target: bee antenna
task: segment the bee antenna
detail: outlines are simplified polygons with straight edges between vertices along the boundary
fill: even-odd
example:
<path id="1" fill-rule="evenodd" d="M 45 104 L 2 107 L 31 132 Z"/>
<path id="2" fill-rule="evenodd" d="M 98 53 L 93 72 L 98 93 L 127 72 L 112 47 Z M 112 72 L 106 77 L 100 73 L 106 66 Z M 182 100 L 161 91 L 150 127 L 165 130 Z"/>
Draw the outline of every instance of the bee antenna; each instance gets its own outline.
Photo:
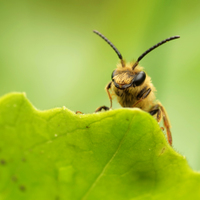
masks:
<path id="1" fill-rule="evenodd" d="M 119 58 L 121 61 L 122 67 L 126 66 L 125 65 L 124 61 L 121 54 L 118 50 L 105 36 L 99 32 L 95 30 L 92 31 L 98 35 L 108 43 L 117 54 Z"/>
<path id="2" fill-rule="evenodd" d="M 140 56 L 139 57 L 132 67 L 133 70 L 138 64 L 141 59 L 150 52 L 161 45 L 169 41 L 180 38 L 180 36 L 173 36 L 171 37 L 170 37 L 158 43 L 150 48 L 146 51 Z"/>

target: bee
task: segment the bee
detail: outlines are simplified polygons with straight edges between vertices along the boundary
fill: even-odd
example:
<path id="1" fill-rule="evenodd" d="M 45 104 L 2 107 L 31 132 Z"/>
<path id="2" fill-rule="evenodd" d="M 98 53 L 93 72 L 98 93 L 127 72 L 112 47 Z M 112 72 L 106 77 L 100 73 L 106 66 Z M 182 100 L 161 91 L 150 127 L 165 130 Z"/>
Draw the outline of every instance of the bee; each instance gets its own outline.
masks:
<path id="1" fill-rule="evenodd" d="M 110 110 L 112 107 L 112 100 L 115 95 L 119 104 L 123 107 L 129 107 L 131 108 L 136 107 L 141 109 L 147 112 L 156 118 L 157 122 L 160 122 L 163 118 L 163 124 L 166 130 L 168 142 L 172 147 L 172 137 L 170 129 L 171 127 L 169 119 L 166 110 L 160 102 L 156 100 L 155 93 L 156 90 L 151 81 L 151 78 L 147 75 L 143 69 L 144 68 L 138 65 L 144 56 L 145 56 L 150 52 L 161 45 L 167 42 L 181 37 L 179 36 L 173 36 L 161 41 L 147 50 L 142 55 L 138 57 L 137 61 L 135 62 L 126 63 L 121 54 L 115 46 L 103 35 L 99 31 L 94 30 L 93 32 L 98 35 L 111 46 L 118 56 L 121 62 L 117 66 L 117 68 L 113 71 L 111 77 L 111 81 L 107 85 L 105 89 L 107 93 L 110 100 L 110 107 L 104 106 L 97 108 L 95 112 L 99 112 L 103 109 L 106 110 Z"/>

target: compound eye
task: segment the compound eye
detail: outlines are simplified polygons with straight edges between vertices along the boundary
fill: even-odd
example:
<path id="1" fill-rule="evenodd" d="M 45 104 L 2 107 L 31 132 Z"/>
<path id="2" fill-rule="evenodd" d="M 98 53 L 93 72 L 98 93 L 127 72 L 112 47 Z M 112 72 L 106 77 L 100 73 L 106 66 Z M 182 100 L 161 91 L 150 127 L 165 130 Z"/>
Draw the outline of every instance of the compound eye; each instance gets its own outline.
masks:
<path id="1" fill-rule="evenodd" d="M 113 80 L 114 75 L 115 77 L 116 71 L 117 70 L 114 70 L 111 75 L 111 79 Z"/>
<path id="2" fill-rule="evenodd" d="M 133 87 L 138 86 L 139 86 L 145 81 L 146 75 L 144 71 L 140 71 L 142 72 L 137 73 L 134 78 L 133 83 Z"/>

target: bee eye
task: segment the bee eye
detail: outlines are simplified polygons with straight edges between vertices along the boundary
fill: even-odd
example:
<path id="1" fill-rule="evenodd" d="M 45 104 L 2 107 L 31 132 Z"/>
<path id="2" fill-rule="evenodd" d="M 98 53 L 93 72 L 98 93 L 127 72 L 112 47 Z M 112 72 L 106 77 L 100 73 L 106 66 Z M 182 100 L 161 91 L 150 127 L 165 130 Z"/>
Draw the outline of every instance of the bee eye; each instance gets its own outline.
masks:
<path id="1" fill-rule="evenodd" d="M 111 75 L 111 78 L 112 80 L 115 75 L 116 70 L 114 70 Z"/>
<path id="2" fill-rule="evenodd" d="M 142 72 L 137 73 L 134 78 L 133 83 L 133 87 L 138 86 L 140 86 L 144 81 L 146 77 L 146 76 L 145 72 L 141 71 Z"/>

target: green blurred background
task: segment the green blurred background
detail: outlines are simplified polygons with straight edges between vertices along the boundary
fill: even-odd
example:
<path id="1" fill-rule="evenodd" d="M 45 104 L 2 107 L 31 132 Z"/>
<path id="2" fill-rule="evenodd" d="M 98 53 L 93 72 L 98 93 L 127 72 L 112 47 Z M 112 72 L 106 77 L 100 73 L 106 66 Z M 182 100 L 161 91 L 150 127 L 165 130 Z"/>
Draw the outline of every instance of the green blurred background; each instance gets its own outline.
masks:
<path id="1" fill-rule="evenodd" d="M 157 96 L 166 108 L 172 124 L 173 143 L 174 149 L 186 156 L 191 167 L 196 170 L 200 170 L 200 108 L 199 104 L 200 92 L 200 65 L 200 1 L 178 1 L 174 0 L 162 1 L 158 0 L 144 1 L 137 1 L 131 0 L 127 1 L 111 0 L 94 1 L 90 0 L 78 1 L 49 1 L 45 0 L 33 1 L 0 1 L 0 95 L 15 91 L 26 92 L 27 96 L 37 109 L 42 110 L 65 106 L 74 111 L 80 110 L 85 113 L 91 113 L 100 105 L 109 105 L 109 100 L 104 89 L 106 85 L 110 80 L 110 76 L 118 61 L 118 57 L 102 39 L 92 33 L 93 29 L 99 30 L 115 44 L 127 61 L 133 60 L 150 47 L 163 39 L 175 35 L 181 35 L 180 39 L 168 43 L 150 53 L 140 63 L 151 77 L 157 90 Z M 120 107 L 115 101 L 114 108 Z"/>

